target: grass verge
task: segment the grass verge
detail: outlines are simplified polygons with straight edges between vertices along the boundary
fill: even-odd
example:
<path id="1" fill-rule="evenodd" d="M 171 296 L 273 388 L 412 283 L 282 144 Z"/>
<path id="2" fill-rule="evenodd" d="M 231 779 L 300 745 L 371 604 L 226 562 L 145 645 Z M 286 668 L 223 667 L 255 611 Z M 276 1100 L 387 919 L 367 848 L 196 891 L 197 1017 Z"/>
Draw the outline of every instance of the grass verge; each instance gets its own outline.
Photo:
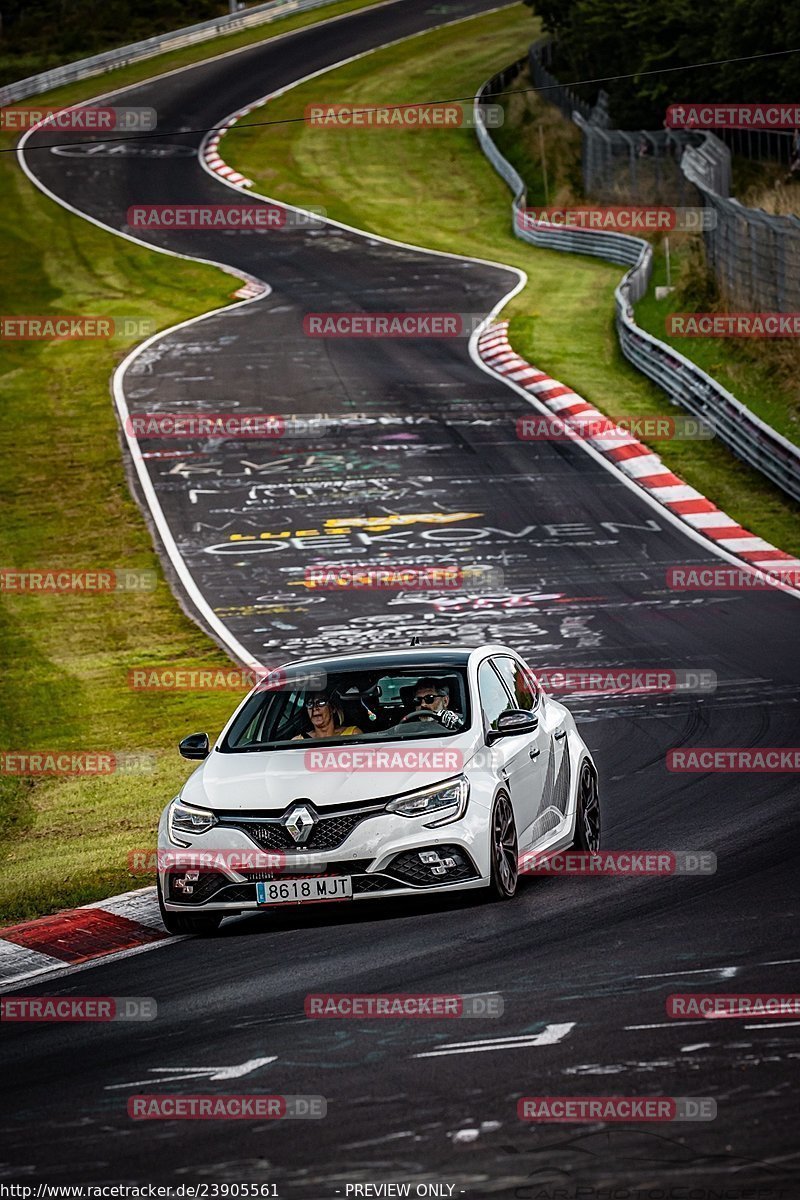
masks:
<path id="1" fill-rule="evenodd" d="M 159 810 L 190 773 L 190 765 L 178 757 L 174 744 L 185 732 L 220 729 L 237 698 L 228 693 L 153 693 L 128 690 L 128 669 L 139 666 L 225 667 L 229 661 L 179 609 L 163 576 L 142 516 L 127 489 L 108 379 L 135 339 L 119 337 L 108 341 L 4 342 L 0 375 L 0 488 L 5 500 L 0 536 L 0 566 L 19 570 L 124 568 L 153 570 L 159 579 L 154 593 L 0 594 L 0 660 L 4 694 L 0 712 L 0 748 L 9 751 L 53 750 L 146 752 L 153 755 L 153 771 L 101 776 L 20 778 L 0 771 L 0 922 L 6 924 L 152 882 L 128 872 L 129 850 L 153 845 Z M 0 310 L 3 314 L 145 316 L 161 328 L 228 303 L 237 281 L 214 268 L 168 257 L 108 234 L 50 201 L 22 174 L 13 154 L 0 154 Z M 47 103 L 73 102 L 140 78 L 363 5 L 350 2 L 157 58 L 46 95 Z M 0 149 L 12 147 L 14 137 L 0 133 Z"/>
<path id="2" fill-rule="evenodd" d="M 509 191 L 480 152 L 472 130 L 320 129 L 298 123 L 276 129 L 233 127 L 223 142 L 225 161 L 255 180 L 257 189 L 294 204 L 323 204 L 331 217 L 372 232 L 436 249 L 478 256 L 514 264 L 528 273 L 529 286 L 508 304 L 511 340 L 520 354 L 569 385 L 612 418 L 675 415 L 666 396 L 623 360 L 613 325 L 613 292 L 623 269 L 600 261 L 529 247 L 512 237 Z M 379 102 L 406 103 L 427 97 L 470 96 L 494 71 L 519 57 L 536 32 L 528 10 L 520 6 L 459 23 L 378 51 L 291 90 L 269 103 L 271 119 L 296 117 L 309 104 L 335 96 L 339 102 L 367 105 Z M 660 442 L 656 448 L 668 465 L 752 531 L 792 553 L 800 553 L 800 508 L 715 442 Z M 561 157 L 550 202 L 571 185 L 568 158 Z M 499 143 L 505 154 L 516 139 L 513 126 L 502 129 Z M 515 157 L 521 166 L 536 153 L 518 144 Z"/>

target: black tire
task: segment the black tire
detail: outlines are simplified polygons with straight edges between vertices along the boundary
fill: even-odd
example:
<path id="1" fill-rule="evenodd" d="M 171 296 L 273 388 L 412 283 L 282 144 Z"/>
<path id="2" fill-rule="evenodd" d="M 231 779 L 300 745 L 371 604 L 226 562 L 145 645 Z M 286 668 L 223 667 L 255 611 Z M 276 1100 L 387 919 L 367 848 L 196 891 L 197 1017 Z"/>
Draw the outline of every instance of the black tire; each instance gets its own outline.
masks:
<path id="1" fill-rule="evenodd" d="M 582 765 L 578 785 L 575 834 L 572 848 L 579 851 L 594 852 L 600 848 L 601 819 L 597 779 L 596 773 L 589 762 L 585 760 Z"/>
<path id="2" fill-rule="evenodd" d="M 173 935 L 184 935 L 211 936 L 217 932 L 222 919 L 221 914 L 209 913 L 177 913 L 165 910 L 160 881 L 158 879 L 157 886 L 158 901 L 162 921 L 167 932 Z"/>
<path id="3" fill-rule="evenodd" d="M 513 809 L 509 797 L 504 793 L 500 793 L 496 799 L 492 811 L 490 826 L 491 877 L 489 891 L 491 900 L 511 900 L 516 892 L 518 880 L 518 840 Z"/>

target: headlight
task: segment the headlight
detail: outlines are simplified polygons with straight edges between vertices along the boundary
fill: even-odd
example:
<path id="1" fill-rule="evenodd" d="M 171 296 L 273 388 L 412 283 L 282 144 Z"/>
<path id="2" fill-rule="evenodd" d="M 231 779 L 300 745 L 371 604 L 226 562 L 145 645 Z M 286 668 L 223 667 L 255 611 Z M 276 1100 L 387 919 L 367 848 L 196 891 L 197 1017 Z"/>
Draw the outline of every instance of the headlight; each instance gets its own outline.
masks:
<path id="1" fill-rule="evenodd" d="M 426 827 L 434 827 L 452 822 L 461 818 L 466 810 L 469 794 L 469 781 L 462 775 L 449 782 L 396 798 L 387 805 L 387 811 L 407 817 L 424 817 L 429 815 L 440 818 L 426 823 Z"/>
<path id="2" fill-rule="evenodd" d="M 176 799 L 170 806 L 168 820 L 168 830 L 171 841 L 178 845 L 188 845 L 180 838 L 180 834 L 201 834 L 206 832 L 218 823 L 215 815 L 210 811 L 190 806 Z"/>

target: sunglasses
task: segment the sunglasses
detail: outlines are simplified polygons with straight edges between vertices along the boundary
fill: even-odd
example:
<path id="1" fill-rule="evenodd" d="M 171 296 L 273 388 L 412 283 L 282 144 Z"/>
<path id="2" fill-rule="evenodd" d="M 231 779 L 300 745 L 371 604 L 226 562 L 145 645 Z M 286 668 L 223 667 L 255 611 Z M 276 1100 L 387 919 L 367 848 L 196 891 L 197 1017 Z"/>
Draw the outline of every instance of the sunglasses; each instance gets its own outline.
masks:
<path id="1" fill-rule="evenodd" d="M 318 699 L 306 702 L 305 706 L 308 711 L 312 710 L 315 708 L 320 708 L 327 707 L 330 702 L 326 699 Z"/>
<path id="2" fill-rule="evenodd" d="M 415 696 L 415 701 L 423 703 L 432 703 L 434 700 L 442 697 L 441 693 L 432 694 L 428 694 Z"/>

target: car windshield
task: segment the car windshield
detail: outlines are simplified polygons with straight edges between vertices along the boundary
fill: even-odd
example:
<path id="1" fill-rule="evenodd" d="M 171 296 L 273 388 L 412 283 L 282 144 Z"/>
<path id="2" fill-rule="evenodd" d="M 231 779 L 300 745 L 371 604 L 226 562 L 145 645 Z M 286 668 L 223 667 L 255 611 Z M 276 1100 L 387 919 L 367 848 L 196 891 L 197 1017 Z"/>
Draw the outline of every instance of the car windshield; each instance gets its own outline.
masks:
<path id="1" fill-rule="evenodd" d="M 377 742 L 448 737 L 470 725 L 470 710 L 465 668 L 457 667 L 429 669 L 393 663 L 382 669 L 326 671 L 324 667 L 289 669 L 277 684 L 269 683 L 252 694 L 233 723 L 220 748 L 224 753 L 308 747 L 309 740 L 333 745 L 344 741 Z M 454 715 L 441 721 L 441 713 L 447 709 Z"/>

